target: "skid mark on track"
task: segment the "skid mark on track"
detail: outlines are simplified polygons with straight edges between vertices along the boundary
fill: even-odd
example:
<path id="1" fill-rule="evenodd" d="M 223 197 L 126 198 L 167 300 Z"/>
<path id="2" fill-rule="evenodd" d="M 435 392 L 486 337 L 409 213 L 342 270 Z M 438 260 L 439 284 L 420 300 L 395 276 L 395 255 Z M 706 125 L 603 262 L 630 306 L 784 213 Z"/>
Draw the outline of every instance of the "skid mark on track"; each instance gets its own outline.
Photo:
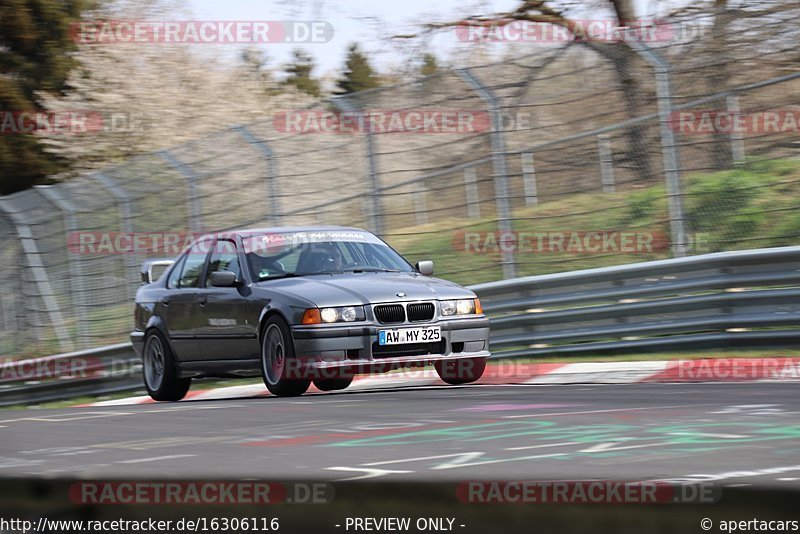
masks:
<path id="1" fill-rule="evenodd" d="M 167 460 L 177 459 L 182 458 L 194 457 L 197 455 L 191 454 L 179 454 L 175 455 L 169 455 L 157 457 L 123 460 L 115 463 L 122 464 L 133 464 L 153 462 Z"/>

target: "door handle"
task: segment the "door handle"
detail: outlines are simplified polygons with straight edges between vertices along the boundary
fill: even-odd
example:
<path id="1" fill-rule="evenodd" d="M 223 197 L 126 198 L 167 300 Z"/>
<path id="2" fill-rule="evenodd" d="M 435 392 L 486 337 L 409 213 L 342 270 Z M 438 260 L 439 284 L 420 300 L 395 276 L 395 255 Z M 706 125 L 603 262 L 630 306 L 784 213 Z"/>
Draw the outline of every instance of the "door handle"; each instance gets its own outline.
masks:
<path id="1" fill-rule="evenodd" d="M 207 297 L 199 297 L 198 300 L 199 305 L 201 306 L 205 306 L 207 303 Z"/>

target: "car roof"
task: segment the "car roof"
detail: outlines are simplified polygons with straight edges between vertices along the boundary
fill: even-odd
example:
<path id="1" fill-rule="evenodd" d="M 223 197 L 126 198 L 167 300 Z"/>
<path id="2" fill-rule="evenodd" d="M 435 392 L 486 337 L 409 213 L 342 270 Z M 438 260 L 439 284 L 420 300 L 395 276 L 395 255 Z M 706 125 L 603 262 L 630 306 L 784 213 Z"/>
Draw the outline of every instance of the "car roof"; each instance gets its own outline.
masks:
<path id="1" fill-rule="evenodd" d="M 243 229 L 212 233 L 200 236 L 197 241 L 208 238 L 230 237 L 233 236 L 246 237 L 252 235 L 256 235 L 272 233 L 318 232 L 319 231 L 353 231 L 371 233 L 367 230 L 355 227 L 337 226 L 287 226 L 283 227 L 270 227 Z"/>

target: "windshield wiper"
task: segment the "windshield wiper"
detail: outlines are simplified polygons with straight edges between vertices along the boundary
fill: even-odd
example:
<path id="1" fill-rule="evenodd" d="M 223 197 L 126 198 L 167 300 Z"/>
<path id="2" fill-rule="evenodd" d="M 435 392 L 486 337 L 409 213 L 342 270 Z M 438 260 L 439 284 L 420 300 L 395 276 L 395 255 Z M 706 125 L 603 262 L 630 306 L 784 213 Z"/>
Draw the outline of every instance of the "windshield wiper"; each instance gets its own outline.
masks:
<path id="1" fill-rule="evenodd" d="M 305 276 L 317 273 L 305 273 L 289 272 L 284 273 L 278 273 L 270 275 L 264 276 L 260 276 L 258 280 L 259 282 L 262 281 L 278 279 Z"/>
<path id="2" fill-rule="evenodd" d="M 330 275 L 350 273 L 367 273 L 389 272 L 393 273 L 402 271 L 395 269 L 367 268 L 355 268 L 357 269 L 339 270 L 333 270 L 313 273 L 309 272 L 298 272 L 276 273 L 276 274 L 259 277 L 258 282 L 263 281 L 295 277 L 317 275 Z"/>

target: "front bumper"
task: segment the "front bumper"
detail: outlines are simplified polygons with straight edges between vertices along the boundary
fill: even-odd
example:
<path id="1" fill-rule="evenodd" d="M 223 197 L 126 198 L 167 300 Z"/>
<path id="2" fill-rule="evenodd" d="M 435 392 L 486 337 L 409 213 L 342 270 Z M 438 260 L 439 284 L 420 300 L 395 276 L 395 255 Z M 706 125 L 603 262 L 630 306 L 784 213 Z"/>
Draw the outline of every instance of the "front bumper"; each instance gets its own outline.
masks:
<path id="1" fill-rule="evenodd" d="M 469 358 L 489 358 L 489 319 L 484 317 L 433 321 L 422 323 L 391 325 L 361 325 L 357 326 L 331 325 L 293 326 L 292 331 L 296 355 L 299 361 L 309 367 L 320 369 L 349 368 L 356 372 L 378 371 L 410 366 L 423 365 L 439 360 L 449 360 Z M 436 343 L 416 344 L 412 347 L 405 345 L 397 345 L 390 348 L 377 346 L 379 330 L 418 327 L 440 325 L 442 340 Z"/>
<path id="2" fill-rule="evenodd" d="M 143 352 L 144 344 L 144 331 L 135 330 L 130 333 L 130 338 L 134 351 L 137 356 L 141 357 Z"/>

